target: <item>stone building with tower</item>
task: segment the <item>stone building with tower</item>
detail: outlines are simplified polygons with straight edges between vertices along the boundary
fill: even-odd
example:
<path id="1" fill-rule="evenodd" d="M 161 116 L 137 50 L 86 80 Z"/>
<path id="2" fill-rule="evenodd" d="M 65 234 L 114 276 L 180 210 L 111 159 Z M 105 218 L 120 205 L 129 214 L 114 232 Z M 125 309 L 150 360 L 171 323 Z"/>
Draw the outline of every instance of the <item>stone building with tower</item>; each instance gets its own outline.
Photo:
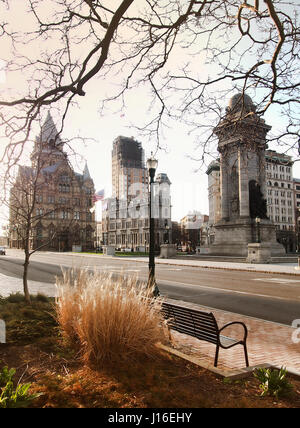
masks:
<path id="1" fill-rule="evenodd" d="M 239 93 L 231 98 L 224 118 L 215 128 L 214 132 L 218 138 L 218 150 L 220 154 L 219 166 L 220 182 L 220 201 L 217 200 L 217 175 L 210 183 L 211 194 L 210 209 L 214 203 L 215 213 L 215 221 L 213 225 L 213 238 L 209 250 L 211 254 L 233 255 L 248 256 L 248 244 L 255 243 L 259 240 L 261 245 L 268 246 L 272 255 L 281 255 L 285 253 L 283 246 L 277 242 L 274 224 L 269 220 L 267 211 L 266 180 L 265 170 L 266 164 L 266 136 L 271 128 L 265 121 L 256 114 L 256 108 L 249 95 Z M 209 169 L 209 173 L 217 173 L 217 164 Z"/>
<path id="2" fill-rule="evenodd" d="M 147 189 L 148 172 L 145 166 L 144 151 L 140 142 L 136 141 L 135 139 L 122 136 L 118 136 L 113 142 L 112 157 L 112 196 L 118 199 L 125 198 L 128 200 L 135 198 L 137 193 L 142 196 L 146 195 L 145 189 Z"/>
<path id="3" fill-rule="evenodd" d="M 57 251 L 86 250 L 94 248 L 95 230 L 96 226 L 95 219 L 95 213 L 91 211 L 93 203 L 92 198 L 95 192 L 94 184 L 86 164 L 82 174 L 76 173 L 72 167 L 64 150 L 64 143 L 59 136 L 50 113 L 42 126 L 40 134 L 35 140 L 34 149 L 31 155 L 31 166 L 20 166 L 16 180 L 11 190 L 10 199 L 10 246 L 14 248 L 22 248 L 23 230 L 25 225 L 22 219 L 32 206 L 31 221 L 30 245 L 32 249 L 36 249 Z M 28 204 L 22 202 L 27 200 Z"/>
<path id="4" fill-rule="evenodd" d="M 101 228 L 102 236 L 101 243 L 121 250 L 134 251 L 147 251 L 149 247 L 149 205 L 148 182 L 148 171 L 145 165 L 144 150 L 141 143 L 132 138 L 120 136 L 113 141 L 112 158 L 112 197 L 104 199 L 103 204 Z M 153 211 L 155 226 L 155 245 L 157 252 L 163 243 L 171 243 L 172 239 L 171 204 L 170 189 L 171 183 L 166 173 L 158 173 L 153 186 Z"/>

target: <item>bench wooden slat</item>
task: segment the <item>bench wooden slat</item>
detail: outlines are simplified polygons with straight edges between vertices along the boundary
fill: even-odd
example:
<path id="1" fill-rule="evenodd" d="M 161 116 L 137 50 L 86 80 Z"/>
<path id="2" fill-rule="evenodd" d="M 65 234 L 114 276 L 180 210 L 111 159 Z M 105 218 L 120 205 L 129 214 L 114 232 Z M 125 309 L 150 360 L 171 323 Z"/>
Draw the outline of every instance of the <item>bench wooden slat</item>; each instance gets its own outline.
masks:
<path id="1" fill-rule="evenodd" d="M 182 314 L 175 311 L 166 311 L 165 314 L 171 317 L 173 316 L 183 321 L 186 320 L 190 323 L 192 319 L 193 324 L 198 325 L 204 325 L 216 330 L 216 324 L 214 320 L 210 319 L 204 319 L 195 317 L 193 314 L 187 314 L 189 313 Z"/>
<path id="2" fill-rule="evenodd" d="M 199 339 L 203 339 L 204 340 L 207 338 L 210 342 L 217 343 L 218 339 L 218 336 L 215 331 L 207 330 L 202 328 L 196 329 L 192 326 L 186 323 L 180 323 L 172 322 L 172 320 L 171 319 L 170 326 L 171 328 L 178 331 L 182 332 L 184 329 L 184 332 Z"/>
<path id="3" fill-rule="evenodd" d="M 218 336 L 218 332 L 216 330 L 215 326 L 208 325 L 204 323 L 191 323 L 191 321 L 187 319 L 182 319 L 178 318 L 174 319 L 170 318 L 170 323 L 172 326 L 176 326 L 176 324 L 184 325 L 196 334 L 197 330 L 199 330 L 203 331 L 203 335 L 205 333 L 213 335 L 217 337 Z"/>
<path id="4" fill-rule="evenodd" d="M 212 336 L 205 334 L 205 335 L 200 333 L 196 334 L 192 334 L 190 330 L 185 328 L 182 326 L 175 326 L 177 327 L 173 328 L 175 330 L 179 332 L 179 333 L 183 333 L 194 337 L 198 339 L 199 340 L 204 340 L 211 343 L 216 344 L 218 343 L 218 340 L 216 336 Z"/>
<path id="5" fill-rule="evenodd" d="M 175 330 L 176 328 L 176 322 L 185 327 L 186 331 L 188 331 L 190 335 L 194 335 L 198 338 L 205 338 L 207 337 L 216 344 L 218 333 L 216 323 L 214 318 L 212 314 L 194 311 L 191 311 L 187 308 L 180 307 L 173 305 L 172 307 L 165 305 L 163 311 L 171 320 L 171 324 Z M 201 334 L 196 331 L 201 330 Z"/>
<path id="6" fill-rule="evenodd" d="M 166 304 L 168 303 L 163 303 L 162 305 L 162 309 L 166 311 L 176 311 L 179 315 L 179 313 L 186 314 L 191 314 L 195 316 L 196 317 L 209 320 L 212 319 L 214 320 L 215 319 L 212 313 L 202 312 L 204 311 L 199 311 L 184 307 L 179 307 L 181 306 Z"/>

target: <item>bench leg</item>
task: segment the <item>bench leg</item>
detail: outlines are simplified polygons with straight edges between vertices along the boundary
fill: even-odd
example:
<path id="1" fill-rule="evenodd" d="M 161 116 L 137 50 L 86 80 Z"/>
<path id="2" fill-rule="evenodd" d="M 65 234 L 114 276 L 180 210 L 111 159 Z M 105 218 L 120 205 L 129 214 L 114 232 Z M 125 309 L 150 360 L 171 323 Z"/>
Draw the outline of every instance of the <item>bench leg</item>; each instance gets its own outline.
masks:
<path id="1" fill-rule="evenodd" d="M 249 362 L 247 350 L 246 344 L 244 344 L 244 351 L 245 357 L 246 367 L 249 367 Z"/>
<path id="2" fill-rule="evenodd" d="M 214 367 L 217 367 L 218 360 L 219 350 L 219 345 L 216 345 L 216 350 L 214 363 Z"/>

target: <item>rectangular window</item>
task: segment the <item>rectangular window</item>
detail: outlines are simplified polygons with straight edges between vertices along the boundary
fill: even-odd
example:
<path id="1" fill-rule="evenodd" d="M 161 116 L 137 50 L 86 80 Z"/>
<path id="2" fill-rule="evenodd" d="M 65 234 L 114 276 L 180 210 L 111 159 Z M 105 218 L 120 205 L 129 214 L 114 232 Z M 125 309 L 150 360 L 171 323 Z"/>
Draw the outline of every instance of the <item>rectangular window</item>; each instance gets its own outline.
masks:
<path id="1" fill-rule="evenodd" d="M 80 212 L 79 211 L 75 211 L 74 214 L 74 220 L 80 220 Z"/>
<path id="2" fill-rule="evenodd" d="M 61 213 L 61 219 L 68 219 L 69 218 L 68 211 L 64 210 L 62 210 Z"/>

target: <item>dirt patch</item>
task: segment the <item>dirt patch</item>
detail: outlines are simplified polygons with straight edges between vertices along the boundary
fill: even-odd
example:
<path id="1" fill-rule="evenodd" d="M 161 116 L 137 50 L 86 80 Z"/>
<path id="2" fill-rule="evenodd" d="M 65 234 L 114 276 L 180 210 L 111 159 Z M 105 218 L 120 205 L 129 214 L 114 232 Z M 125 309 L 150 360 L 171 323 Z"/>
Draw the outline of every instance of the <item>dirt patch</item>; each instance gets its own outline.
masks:
<path id="1" fill-rule="evenodd" d="M 83 366 L 77 356 L 66 355 L 67 350 L 62 348 L 58 353 L 59 345 L 56 344 L 55 353 L 42 351 L 37 345 L 16 346 L 12 345 L 1 345 L 0 352 L 0 359 L 3 364 L 17 369 L 16 380 L 21 378 L 23 382 L 32 382 L 31 391 L 44 393 L 32 403 L 31 407 L 44 407 L 123 408 L 212 408 L 216 407 L 229 408 L 266 408 L 300 408 L 300 379 L 290 379 L 294 387 L 293 393 L 288 397 L 278 400 L 272 397 L 260 397 L 259 385 L 257 380 L 252 376 L 247 379 L 236 381 L 228 381 L 217 377 L 207 370 L 197 367 L 178 358 L 162 352 L 155 360 L 147 360 L 129 365 L 124 365 L 99 368 Z"/>

